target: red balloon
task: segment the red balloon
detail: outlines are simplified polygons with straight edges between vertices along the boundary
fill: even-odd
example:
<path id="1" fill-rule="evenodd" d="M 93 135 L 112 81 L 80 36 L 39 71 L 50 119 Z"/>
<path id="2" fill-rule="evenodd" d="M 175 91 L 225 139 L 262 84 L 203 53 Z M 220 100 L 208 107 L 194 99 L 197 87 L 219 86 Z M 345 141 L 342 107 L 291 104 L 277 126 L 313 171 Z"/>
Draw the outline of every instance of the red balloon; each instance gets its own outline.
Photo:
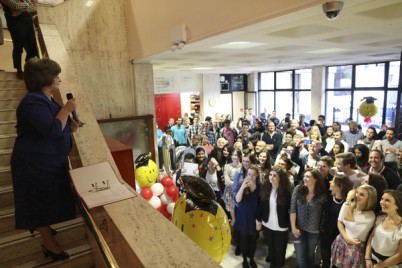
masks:
<path id="1" fill-rule="evenodd" d="M 154 195 L 153 194 L 150 188 L 148 187 L 144 187 L 141 192 L 142 197 L 146 200 L 152 199 L 150 198 Z"/>
<path id="2" fill-rule="evenodd" d="M 161 181 L 162 185 L 166 188 L 171 186 L 173 185 L 173 181 L 171 177 L 167 176 L 166 176 L 162 178 Z"/>
<path id="3" fill-rule="evenodd" d="M 166 189 L 166 194 L 174 200 L 174 201 L 177 200 L 178 196 L 178 188 L 174 185 L 171 186 Z"/>

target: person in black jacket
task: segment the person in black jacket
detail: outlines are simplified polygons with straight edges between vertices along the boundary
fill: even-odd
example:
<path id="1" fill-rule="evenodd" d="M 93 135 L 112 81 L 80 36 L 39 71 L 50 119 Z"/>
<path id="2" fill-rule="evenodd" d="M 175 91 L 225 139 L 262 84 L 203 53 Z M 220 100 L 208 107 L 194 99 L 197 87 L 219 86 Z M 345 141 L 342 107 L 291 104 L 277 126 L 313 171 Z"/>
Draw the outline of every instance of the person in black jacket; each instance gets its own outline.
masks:
<path id="1" fill-rule="evenodd" d="M 261 188 L 260 196 L 261 200 L 257 212 L 257 217 L 256 222 L 257 230 L 263 229 L 264 235 L 268 242 L 268 255 L 266 259 L 267 262 L 271 262 L 270 267 L 281 267 L 284 265 L 288 238 L 288 232 L 290 224 L 289 215 L 289 211 L 291 200 L 291 195 L 289 189 L 289 182 L 285 170 L 278 166 L 274 166 L 268 175 L 269 179 L 264 182 Z M 271 212 L 270 210 L 271 204 L 277 209 Z"/>
<path id="2" fill-rule="evenodd" d="M 388 185 L 389 189 L 396 189 L 401 183 L 401 179 L 398 174 L 393 171 L 392 169 L 385 165 L 384 164 L 384 156 L 380 150 L 375 149 L 370 152 L 369 157 L 369 164 L 371 165 L 363 169 L 363 172 L 369 175 L 372 173 L 377 173 L 383 176 L 385 179 Z"/>

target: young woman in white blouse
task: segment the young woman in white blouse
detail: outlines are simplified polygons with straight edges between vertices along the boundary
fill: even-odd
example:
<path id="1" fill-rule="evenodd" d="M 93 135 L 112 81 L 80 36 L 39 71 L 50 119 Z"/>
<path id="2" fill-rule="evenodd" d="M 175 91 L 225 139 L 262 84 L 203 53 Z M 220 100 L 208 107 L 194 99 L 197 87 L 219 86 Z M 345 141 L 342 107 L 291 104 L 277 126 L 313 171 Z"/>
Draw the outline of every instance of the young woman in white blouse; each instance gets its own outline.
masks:
<path id="1" fill-rule="evenodd" d="M 374 210 L 376 206 L 377 198 L 376 189 L 369 185 L 362 185 L 349 192 L 345 203 L 343 204 L 338 217 L 338 228 L 340 233 L 333 243 L 331 249 L 331 262 L 333 267 L 347 267 L 351 268 L 358 267 L 364 267 L 365 262 L 364 258 L 365 254 L 366 242 L 370 231 L 374 224 L 375 216 Z"/>
<path id="2" fill-rule="evenodd" d="M 397 268 L 402 262 L 402 193 L 394 190 L 385 190 L 380 202 L 382 212 L 386 214 L 377 218 L 375 227 L 369 238 L 367 245 L 365 258 L 366 268 L 377 268 L 388 267 Z"/>
<path id="3" fill-rule="evenodd" d="M 288 212 L 290 207 L 291 197 L 289 189 L 289 181 L 287 177 L 286 171 L 279 166 L 274 166 L 270 172 L 267 179 L 262 185 L 260 193 L 260 202 L 257 211 L 257 220 L 256 222 L 257 230 L 263 229 L 264 236 L 268 242 L 268 255 L 265 262 L 270 262 L 270 267 L 273 268 L 281 267 L 284 265 L 290 224 L 289 216 Z"/>

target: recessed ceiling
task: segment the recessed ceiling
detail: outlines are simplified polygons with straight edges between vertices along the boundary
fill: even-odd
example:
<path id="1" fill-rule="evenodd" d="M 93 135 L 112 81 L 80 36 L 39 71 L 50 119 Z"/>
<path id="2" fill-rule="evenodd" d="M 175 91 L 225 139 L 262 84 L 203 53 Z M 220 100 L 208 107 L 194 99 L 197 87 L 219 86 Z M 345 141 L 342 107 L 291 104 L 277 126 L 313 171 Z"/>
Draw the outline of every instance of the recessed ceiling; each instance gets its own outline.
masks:
<path id="1" fill-rule="evenodd" d="M 370 61 L 393 60 L 399 60 L 402 47 L 402 2 L 398 0 L 344 0 L 344 7 L 338 18 L 331 21 L 326 19 L 322 11 L 321 5 L 266 21 L 194 43 L 188 43 L 181 49 L 165 52 L 135 61 L 139 63 L 152 63 L 155 72 L 176 71 L 198 73 L 243 73 L 304 68 L 322 65 L 360 63 Z"/>

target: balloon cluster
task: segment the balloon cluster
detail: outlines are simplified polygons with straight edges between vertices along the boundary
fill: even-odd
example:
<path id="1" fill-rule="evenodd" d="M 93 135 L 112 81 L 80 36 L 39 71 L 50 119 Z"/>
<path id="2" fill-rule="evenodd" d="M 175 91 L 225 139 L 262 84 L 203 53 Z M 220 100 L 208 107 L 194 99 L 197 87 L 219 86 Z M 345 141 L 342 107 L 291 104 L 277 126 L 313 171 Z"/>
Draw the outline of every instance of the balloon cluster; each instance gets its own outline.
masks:
<path id="1" fill-rule="evenodd" d="M 143 187 L 141 192 L 141 196 L 150 204 L 161 213 L 169 220 L 171 220 L 172 214 L 174 210 L 175 203 L 178 198 L 178 188 L 174 185 L 172 177 L 166 176 L 161 179 L 161 182 L 154 183 L 151 187 Z"/>

